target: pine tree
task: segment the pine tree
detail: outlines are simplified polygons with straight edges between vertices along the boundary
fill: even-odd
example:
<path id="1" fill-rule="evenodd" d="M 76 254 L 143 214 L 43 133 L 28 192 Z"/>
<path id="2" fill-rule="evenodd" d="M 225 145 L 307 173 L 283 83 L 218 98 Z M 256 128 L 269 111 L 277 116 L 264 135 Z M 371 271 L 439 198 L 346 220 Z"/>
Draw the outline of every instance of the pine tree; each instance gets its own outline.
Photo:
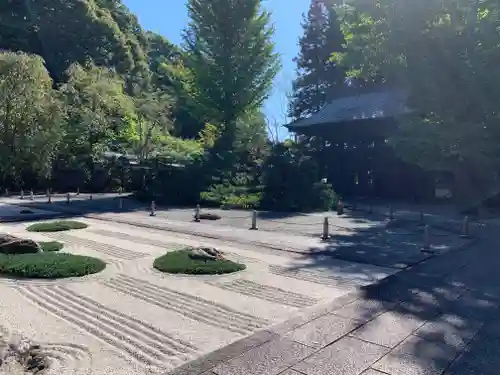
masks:
<path id="1" fill-rule="evenodd" d="M 297 65 L 297 78 L 293 84 L 293 92 L 289 108 L 289 115 L 294 119 L 302 118 L 316 112 L 327 102 L 340 94 L 343 88 L 345 76 L 344 71 L 329 60 L 332 53 L 343 51 L 344 38 L 334 6 L 330 0 L 313 0 L 307 15 L 302 24 L 304 35 L 299 39 L 300 51 L 298 57 L 294 60 Z"/>

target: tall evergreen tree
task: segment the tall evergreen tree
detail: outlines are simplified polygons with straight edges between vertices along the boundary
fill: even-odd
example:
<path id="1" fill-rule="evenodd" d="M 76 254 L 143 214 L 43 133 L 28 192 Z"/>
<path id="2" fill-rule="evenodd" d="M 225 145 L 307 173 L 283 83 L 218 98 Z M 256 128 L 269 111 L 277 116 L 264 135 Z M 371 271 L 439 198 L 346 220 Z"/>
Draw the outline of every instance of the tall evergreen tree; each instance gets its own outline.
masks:
<path id="1" fill-rule="evenodd" d="M 215 159 L 224 160 L 224 164 L 232 165 L 231 155 L 236 137 L 237 121 L 246 114 L 260 107 L 268 95 L 274 78 L 280 68 L 279 57 L 274 51 L 273 37 L 274 29 L 271 24 L 270 13 L 262 9 L 262 0 L 188 0 L 188 9 L 190 21 L 184 37 L 187 56 L 187 63 L 192 73 L 194 91 L 193 95 L 198 105 L 206 112 L 207 119 L 223 126 L 221 136 L 214 146 Z"/>
<path id="2" fill-rule="evenodd" d="M 305 117 L 318 111 L 325 103 L 341 93 L 345 77 L 343 69 L 330 61 L 331 53 L 343 51 L 344 38 L 333 2 L 326 0 L 313 0 L 307 15 L 302 24 L 304 35 L 299 39 L 300 51 L 298 57 L 294 60 L 297 65 L 297 78 L 293 84 L 293 92 L 289 110 L 290 117 L 297 119 Z"/>

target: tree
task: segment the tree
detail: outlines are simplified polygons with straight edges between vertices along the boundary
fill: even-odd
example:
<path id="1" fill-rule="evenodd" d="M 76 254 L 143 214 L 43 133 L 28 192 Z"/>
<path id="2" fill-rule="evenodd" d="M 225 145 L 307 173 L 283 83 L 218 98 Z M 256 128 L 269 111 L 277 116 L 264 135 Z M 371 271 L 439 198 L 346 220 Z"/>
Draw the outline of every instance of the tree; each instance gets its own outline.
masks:
<path id="1" fill-rule="evenodd" d="M 293 84 L 293 91 L 289 108 L 289 116 L 295 119 L 306 117 L 318 111 L 327 101 L 342 93 L 344 84 L 344 70 L 330 59 L 331 53 L 343 51 L 344 37 L 340 27 L 335 8 L 330 2 L 322 0 L 313 0 L 307 15 L 302 24 L 304 35 L 299 39 L 300 51 L 298 57 L 294 59 L 297 65 L 297 77 Z"/>
<path id="2" fill-rule="evenodd" d="M 274 51 L 272 40 L 274 30 L 270 23 L 270 14 L 261 8 L 261 0 L 188 0 L 188 11 L 190 22 L 184 36 L 187 67 L 191 70 L 193 79 L 192 96 L 196 104 L 203 109 L 207 121 L 220 124 L 223 130 L 214 148 L 214 160 L 223 162 L 225 170 L 232 165 L 231 155 L 237 132 L 237 121 L 247 113 L 259 108 L 267 97 L 274 78 L 280 68 L 279 57 Z"/>
<path id="3" fill-rule="evenodd" d="M 100 160 L 104 152 L 117 146 L 114 140 L 120 136 L 128 125 L 124 118 L 135 113 L 135 106 L 131 98 L 124 93 L 124 82 L 119 76 L 107 69 L 90 65 L 85 68 L 77 64 L 72 66 L 68 72 L 69 81 L 61 87 L 60 91 L 67 109 L 68 125 L 60 161 L 69 166 L 83 168 L 89 173 L 93 170 L 94 164 Z"/>
<path id="4" fill-rule="evenodd" d="M 500 89 L 496 83 L 500 78 L 500 50 L 497 45 L 500 38 L 500 4 L 496 1 L 445 0 L 437 2 L 411 2 L 396 0 L 371 2 L 363 0 L 356 0 L 347 8 L 342 18 L 347 40 L 347 51 L 343 54 L 334 54 L 333 58 L 351 69 L 351 76 L 367 78 L 383 77 L 384 81 L 409 92 L 409 105 L 419 115 L 401 123 L 401 132 L 391 141 L 402 157 L 418 163 L 428 169 L 443 169 L 452 172 L 457 179 L 461 204 L 475 203 L 491 193 L 492 186 L 496 186 L 497 172 L 500 167 L 498 112 Z"/>
<path id="5" fill-rule="evenodd" d="M 62 135 L 61 131 L 62 115 L 55 91 L 52 90 L 52 81 L 40 57 L 18 53 L 0 53 L 0 170 L 3 186 L 9 183 L 22 184 L 23 175 L 32 174 L 42 177 L 50 177 L 51 163 L 56 154 L 58 145 Z"/>

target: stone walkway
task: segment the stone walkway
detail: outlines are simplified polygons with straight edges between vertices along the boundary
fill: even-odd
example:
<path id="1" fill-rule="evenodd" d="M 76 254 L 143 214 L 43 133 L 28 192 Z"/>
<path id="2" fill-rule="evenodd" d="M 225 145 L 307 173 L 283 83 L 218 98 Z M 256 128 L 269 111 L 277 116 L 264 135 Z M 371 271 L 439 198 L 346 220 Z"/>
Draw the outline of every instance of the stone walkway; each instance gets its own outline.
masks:
<path id="1" fill-rule="evenodd" d="M 400 375 L 497 375 L 500 367 L 500 322 L 496 319 L 500 311 L 500 261 L 498 246 L 499 236 L 490 233 L 489 239 L 468 248 L 428 260 L 376 284 L 342 297 L 328 305 L 308 312 L 297 318 L 256 334 L 182 367 L 171 373 L 177 375 L 197 374 L 210 375 Z"/>

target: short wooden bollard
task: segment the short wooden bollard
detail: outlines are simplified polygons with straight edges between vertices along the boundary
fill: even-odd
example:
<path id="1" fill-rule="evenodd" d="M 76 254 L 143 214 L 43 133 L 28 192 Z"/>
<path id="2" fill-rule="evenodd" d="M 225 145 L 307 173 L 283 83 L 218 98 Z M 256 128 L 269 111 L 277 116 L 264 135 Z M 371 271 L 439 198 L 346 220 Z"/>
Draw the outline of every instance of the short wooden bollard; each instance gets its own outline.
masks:
<path id="1" fill-rule="evenodd" d="M 89 200 L 93 200 L 93 196 L 91 193 L 89 196 Z"/>
<path id="2" fill-rule="evenodd" d="M 70 193 L 67 193 L 66 196 L 66 204 L 68 204 L 69 206 L 70 202 Z"/>
<path id="3" fill-rule="evenodd" d="M 464 238 L 468 238 L 470 237 L 469 218 L 468 216 L 465 216 L 463 220 L 461 233 L 461 237 Z"/>
<path id="4" fill-rule="evenodd" d="M 52 203 L 51 197 L 51 193 L 50 189 L 47 189 L 47 191 L 48 203 Z"/>
<path id="5" fill-rule="evenodd" d="M 328 240 L 329 238 L 329 221 L 328 217 L 325 217 L 323 223 L 323 225 L 322 240 Z"/>
<path id="6" fill-rule="evenodd" d="M 395 217 L 394 212 L 394 208 L 392 204 L 390 205 L 389 220 L 393 221 Z"/>
<path id="7" fill-rule="evenodd" d="M 80 190 L 78 187 L 77 190 L 76 195 L 79 196 L 80 194 Z"/>
<path id="8" fill-rule="evenodd" d="M 250 230 L 256 230 L 258 229 L 257 224 L 257 211 L 255 210 L 252 211 L 251 225 Z"/>
<path id="9" fill-rule="evenodd" d="M 337 208 L 337 215 L 339 215 L 339 216 L 344 214 L 344 207 L 343 203 L 342 198 L 340 198 L 338 199 Z"/>
<path id="10" fill-rule="evenodd" d="M 152 201 L 151 204 L 151 211 L 150 216 L 156 216 L 156 208 L 155 201 Z"/>
<path id="11" fill-rule="evenodd" d="M 423 231 L 424 236 L 423 241 L 422 252 L 432 252 L 431 249 L 429 234 L 429 227 L 430 226 L 426 225 L 424 227 L 424 233 Z"/>
<path id="12" fill-rule="evenodd" d="M 20 194 L 20 199 L 23 200 L 24 198 L 24 191 L 25 190 L 21 189 Z"/>
<path id="13" fill-rule="evenodd" d="M 123 200 L 121 197 L 119 200 L 119 209 L 123 209 Z"/>
<path id="14" fill-rule="evenodd" d="M 195 209 L 194 217 L 194 221 L 196 222 L 200 222 L 200 205 L 198 204 Z"/>
<path id="15" fill-rule="evenodd" d="M 34 200 L 34 195 L 33 190 L 30 190 L 30 200 L 34 201 L 32 200 Z"/>
<path id="16" fill-rule="evenodd" d="M 420 213 L 419 226 L 425 226 L 425 216 L 423 210 L 421 210 Z"/>

